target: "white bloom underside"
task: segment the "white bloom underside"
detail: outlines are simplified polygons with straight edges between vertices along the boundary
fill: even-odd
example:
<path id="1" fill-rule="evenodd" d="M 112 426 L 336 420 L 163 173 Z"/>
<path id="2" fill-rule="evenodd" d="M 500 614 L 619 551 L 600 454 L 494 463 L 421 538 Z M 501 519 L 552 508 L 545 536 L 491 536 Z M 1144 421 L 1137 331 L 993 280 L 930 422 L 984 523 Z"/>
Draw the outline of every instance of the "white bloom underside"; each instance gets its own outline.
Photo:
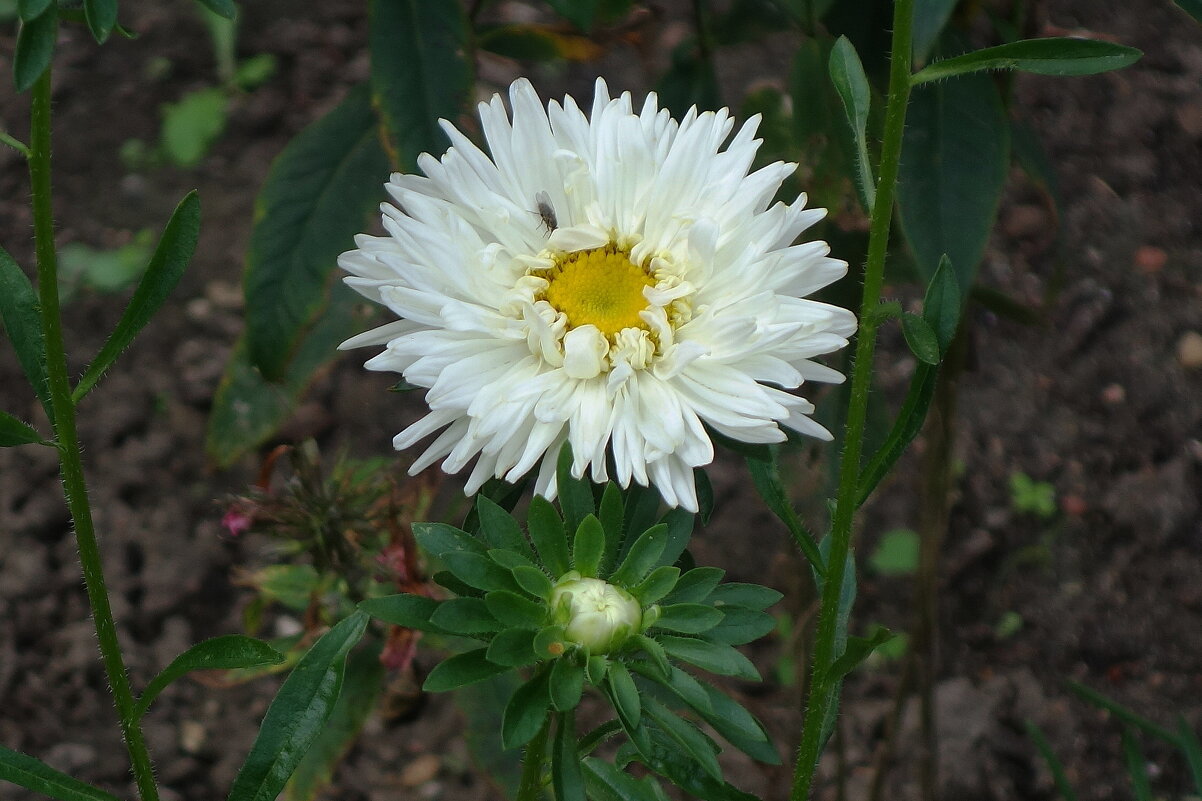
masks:
<path id="1" fill-rule="evenodd" d="M 792 243 L 826 211 L 804 209 L 804 194 L 794 204 L 769 203 L 795 165 L 776 163 L 751 173 L 758 117 L 748 120 L 723 148 L 735 124 L 727 112 L 688 113 L 678 124 L 651 94 L 637 113 L 628 94 L 610 100 L 605 82 L 598 80 L 591 115 L 585 115 L 570 97 L 544 108 L 530 84 L 522 79 L 511 86 L 512 121 L 499 95 L 478 109 L 491 158 L 444 120 L 452 146 L 440 160 L 424 154 L 418 161 L 424 176 L 394 174 L 386 186 L 396 205 L 382 204 L 386 237 L 361 236 L 339 260 L 349 286 L 403 318 L 348 340 L 342 348 L 385 344 L 385 351 L 365 363 L 369 369 L 402 373 L 407 382 L 426 389 L 429 414 L 394 437 L 401 450 L 443 429 L 411 467 L 414 473 L 441 459 L 446 472 L 457 473 L 475 459 L 466 490 L 472 494 L 491 476 L 514 481 L 537 467 L 536 493 L 556 496 L 555 460 L 564 441 L 572 443 L 574 475 L 607 481 L 607 448 L 617 482 L 654 485 L 669 505 L 697 509 L 692 469 L 712 461 L 713 447 L 704 425 L 741 442 L 770 443 L 785 440 L 781 426 L 829 440 L 829 433 L 809 417 L 813 404 L 791 392 L 807 381 L 839 382 L 841 374 L 812 360 L 843 347 L 856 322 L 846 310 L 802 298 L 846 274 L 846 263 L 829 257 L 825 242 Z M 574 258 L 592 259 L 604 281 L 619 262 L 635 276 L 635 310 L 620 330 L 607 331 L 551 303 L 558 268 Z M 564 279 L 561 295 L 578 291 Z"/>

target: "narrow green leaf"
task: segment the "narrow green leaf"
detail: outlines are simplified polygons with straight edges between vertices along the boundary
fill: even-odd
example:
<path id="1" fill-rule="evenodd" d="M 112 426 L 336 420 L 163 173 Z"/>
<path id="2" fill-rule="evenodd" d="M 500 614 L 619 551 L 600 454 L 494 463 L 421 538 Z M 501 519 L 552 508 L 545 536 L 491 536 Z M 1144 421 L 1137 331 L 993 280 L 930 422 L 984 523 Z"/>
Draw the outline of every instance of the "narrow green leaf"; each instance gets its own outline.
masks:
<path id="1" fill-rule="evenodd" d="M 586 757 L 582 763 L 589 797 L 601 801 L 667 801 L 663 791 L 650 775 L 638 780 L 608 762 L 594 757 Z"/>
<path id="2" fill-rule="evenodd" d="M 718 608 L 729 607 L 740 607 L 748 609 L 762 611 L 774 605 L 783 598 L 783 594 L 776 590 L 759 585 L 747 583 L 732 582 L 717 586 L 708 596 L 708 601 Z"/>
<path id="3" fill-rule="evenodd" d="M 548 599 L 553 589 L 552 583 L 540 569 L 532 566 L 520 565 L 511 568 L 512 575 L 521 588 L 535 597 Z"/>
<path id="4" fill-rule="evenodd" d="M 691 569 L 684 573 L 677 582 L 676 586 L 667 598 L 667 602 L 676 603 L 694 603 L 702 601 L 709 597 L 724 577 L 725 571 L 719 568 L 708 566 Z"/>
<path id="5" fill-rule="evenodd" d="M 863 470 L 859 482 L 857 506 L 863 504 L 921 429 L 934 394 L 938 369 L 930 365 L 920 363 L 914 372 L 902 406 L 884 442 Z"/>
<path id="6" fill-rule="evenodd" d="M 46 376 L 44 338 L 39 313 L 37 295 L 28 278 L 7 252 L 0 246 L 0 320 L 3 324 L 25 375 L 51 420 L 53 419 Z"/>
<path id="7" fill-rule="evenodd" d="M 590 753 L 607 740 L 620 733 L 623 728 L 620 720 L 614 719 L 601 724 L 579 739 L 578 752 L 582 758 Z"/>
<path id="8" fill-rule="evenodd" d="M 746 460 L 757 492 L 769 508 L 786 526 L 798 547 L 814 569 L 821 573 L 825 570 L 824 564 L 819 555 L 813 534 L 803 525 L 789 501 L 780 478 L 777 462 L 778 449 L 770 449 L 768 459 L 750 456 Z"/>
<path id="9" fill-rule="evenodd" d="M 438 119 L 456 120 L 468 98 L 472 83 L 472 72 L 468 57 L 471 48 L 466 18 L 460 3 L 433 3 L 414 0 L 370 0 L 368 5 L 372 100 L 379 113 L 388 138 L 390 154 L 395 167 L 405 172 L 415 172 L 417 156 L 424 152 L 441 155 L 449 143 L 438 125 Z"/>
<path id="10" fill-rule="evenodd" d="M 667 657 L 666 649 L 657 639 L 653 639 L 644 635 L 637 635 L 632 639 L 634 644 L 646 654 L 662 676 L 667 677 L 672 669 Z"/>
<path id="11" fill-rule="evenodd" d="M 604 557 L 598 569 L 598 575 L 608 575 L 613 566 L 622 544 L 625 510 L 622 492 L 616 483 L 611 482 L 606 485 L 599 505 L 598 516 L 605 534 Z"/>
<path id="12" fill-rule="evenodd" d="M 680 576 L 680 569 L 670 565 L 664 565 L 653 570 L 644 581 L 629 590 L 637 598 L 644 607 L 655 603 L 671 592 L 676 586 Z"/>
<path id="13" fill-rule="evenodd" d="M 920 274 L 927 279 L 933 276 L 942 257 L 946 254 L 955 268 L 959 287 L 971 287 L 993 224 L 1010 163 L 1008 118 L 995 84 L 987 75 L 973 75 L 914 91 L 908 111 L 898 189 L 901 227 L 912 250 Z"/>
<path id="14" fill-rule="evenodd" d="M 582 521 L 576 531 L 572 554 L 572 567 L 584 577 L 597 577 L 600 564 L 605 554 L 606 534 L 599 519 L 595 515 L 589 514 Z"/>
<path id="15" fill-rule="evenodd" d="M 534 649 L 534 642 L 538 632 L 532 629 L 524 628 L 509 628 L 498 633 L 491 641 L 486 652 L 486 657 L 489 661 L 499 665 L 514 667 L 528 665 L 538 660 L 538 656 Z"/>
<path id="16" fill-rule="evenodd" d="M 181 278 L 197 244 L 200 226 L 200 203 L 194 190 L 180 202 L 166 226 L 153 255 L 120 320 L 74 389 L 72 399 L 77 403 L 86 395 L 164 303 Z"/>
<path id="17" fill-rule="evenodd" d="M 662 635 L 654 638 L 661 644 L 668 655 L 715 674 L 732 676 L 753 681 L 759 681 L 761 676 L 749 660 L 732 646 L 708 642 L 697 638 Z"/>
<path id="18" fill-rule="evenodd" d="M 92 786 L 79 781 L 52 768 L 34 757 L 0 746 L 0 779 L 39 793 L 59 801 L 121 801 L 117 797 Z"/>
<path id="19" fill-rule="evenodd" d="M 117 0 L 84 0 L 84 12 L 89 29 L 97 42 L 103 44 L 112 32 L 117 22 Z"/>
<path id="20" fill-rule="evenodd" d="M 542 563 L 553 576 L 561 576 L 570 570 L 570 559 L 566 540 L 564 524 L 552 505 L 542 497 L 535 495 L 531 500 L 528 511 L 528 531 Z"/>
<path id="21" fill-rule="evenodd" d="M 892 639 L 896 636 L 888 629 L 876 624 L 868 637 L 850 637 L 842 654 L 830 667 L 828 672 L 830 677 L 836 680 L 840 679 L 852 671 L 868 657 L 876 648 Z"/>
<path id="22" fill-rule="evenodd" d="M 420 546 L 428 552 L 440 558 L 450 553 L 461 552 L 478 554 L 482 555 L 486 553 L 485 545 L 468 533 L 447 523 L 431 522 L 413 523 L 412 528 L 415 538 Z"/>
<path id="23" fill-rule="evenodd" d="M 477 499 L 477 509 L 480 527 L 480 534 L 490 548 L 512 551 L 533 559 L 534 554 L 522 531 L 518 522 L 503 507 L 481 494 Z"/>
<path id="24" fill-rule="evenodd" d="M 1069 680 L 1068 685 L 1071 690 L 1080 697 L 1098 707 L 1109 711 L 1123 722 L 1140 729 L 1173 745 L 1179 746 L 1181 741 L 1176 733 L 1159 725 L 1083 684 L 1074 680 Z"/>
<path id="25" fill-rule="evenodd" d="M 635 727 L 639 725 L 641 713 L 641 703 L 638 691 L 626 667 L 621 662 L 615 661 L 610 668 L 607 680 L 610 692 L 610 696 L 616 710 L 621 717 L 625 725 Z"/>
<path id="26" fill-rule="evenodd" d="M 237 12 L 237 8 L 233 0 L 198 0 L 201 4 L 214 13 L 224 18 L 232 20 L 236 18 Z"/>
<path id="27" fill-rule="evenodd" d="M 360 610 L 369 615 L 390 624 L 419 630 L 439 632 L 444 631 L 429 621 L 441 603 L 429 597 L 409 594 L 398 594 L 363 601 L 359 606 Z"/>
<path id="28" fill-rule="evenodd" d="M 912 47 L 912 58 L 916 65 L 925 63 L 931 50 L 945 27 L 953 11 L 958 4 L 958 0 L 915 0 L 913 20 Z"/>
<path id="29" fill-rule="evenodd" d="M 576 664 L 573 659 L 566 658 L 555 659 L 550 675 L 549 694 L 553 708 L 560 712 L 567 712 L 572 710 L 579 704 L 583 689 L 585 674 L 583 666 Z"/>
<path id="30" fill-rule="evenodd" d="M 668 526 L 667 537 L 663 550 L 656 560 L 656 566 L 671 565 L 675 564 L 686 550 L 694 529 L 697 515 L 681 508 L 677 508 L 668 511 L 660 522 Z"/>
<path id="31" fill-rule="evenodd" d="M 563 513 L 564 524 L 567 531 L 575 531 L 585 517 L 595 512 L 592 486 L 586 475 L 579 478 L 574 477 L 572 473 L 573 456 L 570 444 L 565 443 L 560 450 L 557 465 L 557 488 L 559 505 Z"/>
<path id="32" fill-rule="evenodd" d="M 920 362 L 930 365 L 937 365 L 940 361 L 941 354 L 940 343 L 933 329 L 923 317 L 907 312 L 902 315 L 902 327 L 904 336 L 908 346 L 913 354 Z"/>
<path id="33" fill-rule="evenodd" d="M 507 626 L 517 626 L 535 629 L 540 628 L 546 623 L 547 607 L 510 591 L 494 591 L 487 593 L 484 600 L 488 609 L 493 616 Z"/>
<path id="34" fill-rule="evenodd" d="M 1063 801 L 1077 801 L 1077 796 L 1068 778 L 1062 762 L 1059 760 L 1041 729 L 1028 719 L 1025 724 L 1029 736 L 1048 765 L 1058 792 Z"/>
<path id="35" fill-rule="evenodd" d="M 649 696 L 642 700 L 644 712 L 674 741 L 682 752 L 692 758 L 709 776 L 721 781 L 722 774 L 716 756 L 718 750 L 714 743 L 693 724 L 680 718 L 653 697 Z"/>
<path id="36" fill-rule="evenodd" d="M 292 671 L 281 687 L 263 719 L 258 736 L 231 789 L 228 801 L 274 801 L 313 742 L 322 731 L 340 694 L 348 652 L 361 639 L 369 620 L 366 614 L 356 612 L 337 624 L 318 640 Z"/>
<path id="37" fill-rule="evenodd" d="M 705 638 L 711 641 L 731 645 L 742 645 L 764 637 L 776 628 L 776 620 L 772 615 L 757 610 L 735 607 L 727 607 L 722 610 L 724 614 L 723 620 L 713 628 L 705 632 Z"/>
<path id="38" fill-rule="evenodd" d="M 549 670 L 544 668 L 516 691 L 510 699 L 505 709 L 502 721 L 502 741 L 504 748 L 510 749 L 521 747 L 530 741 L 542 727 L 549 711 L 550 703 L 547 686 Z"/>
<path id="39" fill-rule="evenodd" d="M 0 411 L 0 447 L 7 447 L 28 444 L 50 444 L 32 427 L 10 414 Z"/>
<path id="40" fill-rule="evenodd" d="M 343 689 L 329 719 L 286 785 L 284 797 L 287 801 L 313 801 L 332 782 L 335 771 L 360 736 L 366 721 L 374 709 L 383 684 L 385 670 L 379 659 L 380 647 L 357 649 L 348 658 Z"/>
<path id="41" fill-rule="evenodd" d="M 912 76 L 910 84 L 914 86 L 955 76 L 984 71 L 1007 70 L 1019 70 L 1047 76 L 1086 76 L 1123 68 L 1135 63 L 1143 54 L 1138 49 L 1103 41 L 1075 38 L 1054 37 L 1019 41 L 980 50 L 932 63 Z"/>
<path id="42" fill-rule="evenodd" d="M 875 183 L 867 147 L 867 127 L 871 95 L 870 89 L 861 61 L 852 43 L 844 36 L 840 36 L 832 49 L 829 64 L 830 77 L 843 104 L 848 124 L 852 132 L 857 154 L 857 165 L 856 182 L 864 208 L 871 212 L 875 204 Z"/>
<path id="43" fill-rule="evenodd" d="M 486 592 L 497 590 L 518 590 L 519 588 L 511 573 L 498 565 L 487 557 L 474 553 L 456 551 L 443 554 L 442 558 L 446 566 L 451 573 L 470 586 Z"/>
<path id="44" fill-rule="evenodd" d="M 940 354 L 946 354 L 957 330 L 964 303 L 956 278 L 955 269 L 945 253 L 939 261 L 939 265 L 927 286 L 924 300 L 923 317 L 936 335 Z"/>
<path id="45" fill-rule="evenodd" d="M 426 678 L 422 689 L 428 692 L 444 692 L 478 682 L 510 669 L 506 666 L 496 664 L 487 660 L 485 647 L 453 656 L 437 665 Z"/>
<path id="46" fill-rule="evenodd" d="M 338 255 L 349 247 L 377 207 L 390 166 L 379 142 L 376 120 L 367 86 L 353 89 L 338 107 L 294 137 L 274 162 L 257 200 L 244 282 L 246 295 L 247 351 L 251 363 L 271 382 L 284 379 L 305 335 L 330 303 L 330 288 Z"/>
<path id="47" fill-rule="evenodd" d="M 484 600 L 477 598 L 456 598 L 442 602 L 430 617 L 430 623 L 445 631 L 468 636 L 499 631 L 503 626 L 490 612 Z"/>
<path id="48" fill-rule="evenodd" d="M 762 723 L 743 707 L 720 690 L 708 684 L 701 684 L 702 691 L 709 697 L 711 711 L 707 713 L 702 712 L 702 717 L 714 728 L 716 732 L 737 748 L 758 760 L 773 765 L 781 764 L 780 756 L 771 742 Z"/>
<path id="49" fill-rule="evenodd" d="M 578 755 L 573 711 L 560 711 L 556 716 L 557 723 L 555 732 L 551 764 L 552 784 L 556 801 L 586 801 L 582 768 Z"/>
<path id="50" fill-rule="evenodd" d="M 692 603 L 679 603 L 661 607 L 660 615 L 653 625 L 657 628 L 688 634 L 698 634 L 708 631 L 721 623 L 724 617 L 723 612 L 708 605 Z"/>
<path id="51" fill-rule="evenodd" d="M 39 77 L 48 69 L 53 56 L 56 41 L 58 20 L 56 10 L 51 8 L 34 17 L 26 18 L 21 24 L 17 39 L 16 48 L 13 58 L 13 71 L 17 92 L 22 93 L 30 89 Z"/>
<path id="52" fill-rule="evenodd" d="M 173 682 L 190 672 L 200 670 L 249 668 L 258 666 L 280 664 L 285 657 L 265 642 L 247 636 L 234 634 L 208 639 L 187 649 L 150 681 L 138 700 L 134 714 L 140 718 L 151 705 L 159 693 Z"/>
<path id="53" fill-rule="evenodd" d="M 1197 22 L 1202 23 L 1202 0 L 1174 0 L 1175 5 L 1195 19 Z"/>
<path id="54" fill-rule="evenodd" d="M 24 22 L 29 22 L 41 16 L 52 4 L 55 0 L 17 0 L 18 18 Z"/>
<path id="55" fill-rule="evenodd" d="M 435 573 L 431 578 L 435 583 L 449 590 L 456 595 L 462 597 L 482 597 L 484 593 L 483 591 L 470 585 L 463 581 L 447 570 L 443 570 Z"/>
<path id="56" fill-rule="evenodd" d="M 1148 778 L 1147 761 L 1135 738 L 1133 731 L 1130 727 L 1124 727 L 1122 734 L 1122 743 L 1127 770 L 1132 782 L 1134 799 L 1138 801 L 1152 801 L 1153 797 Z"/>
<path id="57" fill-rule="evenodd" d="M 665 524 L 659 524 L 648 529 L 637 538 L 621 564 L 608 581 L 624 586 L 634 586 L 641 582 L 656 564 L 668 543 L 669 527 Z"/>

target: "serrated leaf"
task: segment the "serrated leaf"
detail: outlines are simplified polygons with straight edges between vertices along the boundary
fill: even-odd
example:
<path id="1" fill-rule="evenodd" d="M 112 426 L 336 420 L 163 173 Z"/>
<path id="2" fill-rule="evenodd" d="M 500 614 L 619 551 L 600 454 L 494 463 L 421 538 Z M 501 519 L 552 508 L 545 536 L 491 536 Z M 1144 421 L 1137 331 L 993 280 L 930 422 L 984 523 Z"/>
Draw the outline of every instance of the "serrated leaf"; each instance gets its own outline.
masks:
<path id="1" fill-rule="evenodd" d="M 946 254 L 955 268 L 959 287 L 971 287 L 993 224 L 1009 165 L 1009 121 L 995 85 L 988 76 L 972 75 L 912 92 L 907 118 L 899 177 L 898 198 L 901 214 L 901 227 L 913 252 L 919 272 L 926 280 L 933 276 L 942 257 Z"/>
<path id="2" fill-rule="evenodd" d="M 510 591 L 494 591 L 486 594 L 484 599 L 488 609 L 493 616 L 507 626 L 520 626 L 534 629 L 542 626 L 546 623 L 547 607 Z"/>
<path id="3" fill-rule="evenodd" d="M 181 278 L 195 250 L 200 231 L 200 206 L 197 194 L 193 190 L 180 202 L 173 213 L 127 306 L 114 329 L 73 390 L 72 399 L 77 403 L 86 395 L 162 306 Z"/>
<path id="4" fill-rule="evenodd" d="M 58 24 L 57 11 L 51 8 L 34 17 L 25 18 L 20 27 L 17 38 L 16 50 L 13 56 L 13 71 L 16 88 L 19 94 L 29 90 L 49 67 L 54 53 Z"/>
<path id="5" fill-rule="evenodd" d="M 842 102 L 856 148 L 857 160 L 856 182 L 864 208 L 871 212 L 875 203 L 875 183 L 867 147 L 867 127 L 871 96 L 870 88 L 861 61 L 852 43 L 844 36 L 840 36 L 832 49 L 829 64 L 830 77 Z"/>
<path id="6" fill-rule="evenodd" d="M 90 31 L 97 42 L 103 44 L 111 34 L 117 22 L 117 0 L 84 0 L 84 13 Z"/>
<path id="7" fill-rule="evenodd" d="M 0 447 L 8 447 L 29 444 L 49 444 L 34 428 L 15 417 L 7 413 L 0 411 Z"/>
<path id="8" fill-rule="evenodd" d="M 601 523 L 596 516 L 589 514 L 582 521 L 576 531 L 572 554 L 572 567 L 584 577 L 596 577 L 601 563 L 605 555 L 606 535 Z"/>
<path id="9" fill-rule="evenodd" d="M 636 727 L 640 724 L 641 710 L 641 703 L 638 691 L 626 667 L 620 662 L 615 661 L 610 668 L 607 679 L 612 701 L 616 710 L 621 717 L 624 726 Z"/>
<path id="10" fill-rule="evenodd" d="M 359 606 L 360 610 L 369 615 L 390 624 L 418 630 L 442 632 L 441 628 L 431 623 L 431 618 L 441 603 L 429 597 L 409 594 L 398 594 L 363 601 Z"/>
<path id="11" fill-rule="evenodd" d="M 0 779 L 60 801 L 121 801 L 115 796 L 77 780 L 52 768 L 34 757 L 0 746 Z"/>
<path id="12" fill-rule="evenodd" d="M 504 748 L 510 749 L 521 747 L 530 741 L 541 729 L 549 712 L 550 702 L 547 689 L 549 669 L 543 669 L 530 680 L 521 686 L 511 697 L 505 709 L 502 721 L 502 741 Z"/>
<path id="13" fill-rule="evenodd" d="M 552 707 L 560 712 L 567 712 L 573 709 L 579 704 L 583 689 L 585 674 L 583 666 L 577 664 L 570 658 L 555 659 L 550 675 L 549 692 Z"/>
<path id="14" fill-rule="evenodd" d="M 708 605 L 693 603 L 679 603 L 661 607 L 660 616 L 655 620 L 654 627 L 686 634 L 699 634 L 713 628 L 723 621 L 724 616 L 723 612 Z"/>
<path id="15" fill-rule="evenodd" d="M 322 731 L 340 694 L 348 652 L 362 637 L 369 619 L 365 613 L 357 612 L 337 624 L 318 640 L 292 671 L 279 690 L 264 718 L 254 744 L 235 780 L 228 801 L 274 801 L 313 742 Z"/>
<path id="16" fill-rule="evenodd" d="M 455 598 L 441 603 L 430 616 L 430 623 L 442 630 L 463 635 L 473 635 L 500 631 L 503 626 L 492 614 L 483 600 L 478 598 Z"/>
<path id="17" fill-rule="evenodd" d="M 435 667 L 426 678 L 422 689 L 428 692 L 443 692 L 478 682 L 511 668 L 491 662 L 486 659 L 487 648 L 480 648 L 448 658 Z"/>
<path id="18" fill-rule="evenodd" d="M 538 657 L 534 649 L 534 642 L 537 632 L 527 628 L 509 628 L 498 633 L 492 640 L 487 649 L 486 657 L 489 661 L 499 665 L 514 667 L 527 665 L 537 661 Z"/>
<path id="19" fill-rule="evenodd" d="M 229 669 L 242 669 L 283 663 L 285 657 L 266 643 L 254 638 L 235 634 L 208 639 L 187 649 L 151 680 L 138 699 L 135 709 L 135 716 L 142 717 L 159 693 L 173 682 L 190 672 L 198 670 Z"/>
<path id="20" fill-rule="evenodd" d="M 352 90 L 338 107 L 294 137 L 274 162 L 258 197 L 245 274 L 248 358 L 268 380 L 279 381 L 287 376 L 290 362 L 299 356 L 298 347 L 330 302 L 330 289 L 338 255 L 352 245 L 354 235 L 361 231 L 383 195 L 380 188 L 391 168 L 381 146 L 368 88 L 362 85 Z"/>
<path id="21" fill-rule="evenodd" d="M 668 543 L 669 527 L 665 524 L 659 524 L 648 529 L 637 537 L 625 558 L 609 579 L 610 583 L 626 586 L 633 586 L 642 581 L 656 564 Z"/>
<path id="22" fill-rule="evenodd" d="M 760 675 L 752 663 L 742 654 L 731 646 L 708 642 L 697 638 L 668 635 L 661 635 L 654 639 L 661 644 L 668 655 L 717 675 L 727 675 L 754 681 L 760 681 Z"/>
<path id="23" fill-rule="evenodd" d="M 908 346 L 913 354 L 920 362 L 930 365 L 937 365 L 941 357 L 940 343 L 934 331 L 929 324 L 923 317 L 907 312 L 902 315 L 902 327 L 904 336 Z"/>
<path id="24" fill-rule="evenodd" d="M 416 159 L 422 153 L 441 154 L 449 143 L 438 125 L 438 119 L 455 120 L 469 97 L 473 73 L 467 57 L 470 51 L 469 28 L 460 2 L 433 3 L 416 0 L 370 0 L 368 7 L 372 102 L 378 111 L 386 133 L 393 164 L 399 171 L 416 172 Z"/>
<path id="25" fill-rule="evenodd" d="M 561 576 L 570 570 L 570 558 L 567 545 L 564 524 L 552 505 L 542 497 L 536 495 L 531 499 L 528 511 L 528 532 L 542 563 L 553 576 Z"/>
<path id="26" fill-rule="evenodd" d="M 6 251 L 0 246 L 0 319 L 15 351 L 22 370 L 49 417 L 53 420 L 46 375 L 44 338 L 39 314 L 38 298 L 29 279 Z"/>
<path id="27" fill-rule="evenodd" d="M 1049 76 L 1086 76 L 1123 68 L 1136 62 L 1143 54 L 1137 49 L 1109 42 L 1078 38 L 1054 37 L 1013 42 L 968 53 L 933 63 L 911 76 L 911 86 L 981 71 L 1016 70 Z"/>
<path id="28" fill-rule="evenodd" d="M 630 592 L 638 599 L 641 605 L 645 607 L 655 603 L 671 592 L 676 586 L 680 576 L 680 569 L 670 565 L 665 565 L 657 568 L 651 572 L 645 580 L 636 586 L 631 588 Z"/>

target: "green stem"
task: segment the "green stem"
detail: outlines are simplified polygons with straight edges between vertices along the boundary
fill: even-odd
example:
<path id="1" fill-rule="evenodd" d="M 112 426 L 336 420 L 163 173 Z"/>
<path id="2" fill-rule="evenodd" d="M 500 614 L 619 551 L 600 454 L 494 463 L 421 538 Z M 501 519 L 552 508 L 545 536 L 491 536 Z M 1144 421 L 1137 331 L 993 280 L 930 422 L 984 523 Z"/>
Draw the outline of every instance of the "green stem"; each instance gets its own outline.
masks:
<path id="1" fill-rule="evenodd" d="M 3 131 L 0 131 L 0 143 L 7 145 L 22 154 L 28 160 L 30 154 L 29 148 L 22 142 Z"/>
<path id="2" fill-rule="evenodd" d="M 519 786 L 515 801 L 537 801 L 542 797 L 543 781 L 543 770 L 546 754 L 546 747 L 552 715 L 548 714 L 542 727 L 528 745 L 525 752 Z"/>
<path id="3" fill-rule="evenodd" d="M 157 801 L 158 795 L 150 759 L 135 711 L 135 703 L 125 669 L 102 572 L 102 565 L 88 499 L 65 352 L 58 289 L 51 186 L 51 71 L 49 67 L 32 87 L 31 108 L 31 140 L 28 157 L 31 181 L 39 300 L 45 340 L 47 378 L 66 502 L 73 520 L 85 584 L 104 666 L 112 689 L 121 727 L 142 801 Z"/>
<path id="4" fill-rule="evenodd" d="M 792 801 L 804 801 L 810 797 L 814 776 L 823 745 L 823 724 L 839 690 L 839 677 L 831 677 L 829 669 L 835 660 L 838 613 L 846 562 L 850 551 L 853 519 L 856 503 L 878 320 L 874 313 L 880 300 L 910 86 L 911 37 L 914 0 L 895 0 L 889 86 L 877 192 L 873 208 L 860 314 L 860 329 L 857 338 L 836 507 L 832 523 L 831 542 L 815 643 L 809 695 L 791 794 Z"/>

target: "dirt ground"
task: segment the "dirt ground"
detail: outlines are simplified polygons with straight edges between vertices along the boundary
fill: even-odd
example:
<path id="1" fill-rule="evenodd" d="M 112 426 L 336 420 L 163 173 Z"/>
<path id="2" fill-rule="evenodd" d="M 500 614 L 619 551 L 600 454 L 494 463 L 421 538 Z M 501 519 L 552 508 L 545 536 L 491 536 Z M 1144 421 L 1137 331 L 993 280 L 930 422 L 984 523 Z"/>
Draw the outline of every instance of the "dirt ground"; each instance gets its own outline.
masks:
<path id="1" fill-rule="evenodd" d="M 973 313 L 970 364 L 960 386 L 954 502 L 942 561 L 937 699 L 942 799 L 1046 799 L 1054 797 L 1050 776 L 1022 728 L 1028 718 L 1044 729 L 1084 800 L 1128 797 L 1118 723 L 1070 695 L 1064 681 L 1076 678 L 1170 727 L 1179 713 L 1202 730 L 1202 356 L 1189 349 L 1202 327 L 1202 30 L 1165 1 L 1048 0 L 1036 9 L 1048 29 L 1096 31 L 1146 51 L 1134 68 L 1090 79 L 1018 78 L 1017 98 L 1048 150 L 1065 201 L 1060 238 L 1040 194 L 1016 171 L 982 273 L 984 282 L 1034 306 L 1052 296 L 1045 325 L 1028 326 L 981 311 Z M 205 215 L 198 254 L 172 300 L 81 409 L 81 434 L 114 607 L 135 687 L 200 638 L 238 631 L 246 593 L 229 582 L 233 567 L 264 563 L 263 543 L 221 535 L 219 499 L 254 479 L 254 456 L 223 473 L 206 464 L 202 443 L 211 397 L 241 326 L 240 277 L 256 191 L 282 145 L 367 76 L 365 11 L 358 0 L 300 4 L 273 0 L 245 4 L 239 51 L 275 54 L 281 68 L 264 87 L 234 101 L 228 129 L 198 168 L 127 171 L 117 154 L 127 139 L 156 140 L 160 104 L 217 81 L 205 31 L 188 4 L 125 0 L 138 39 L 97 48 L 78 25 L 64 33 L 56 74 L 56 206 L 61 241 L 115 248 L 143 228 L 159 229 L 183 193 L 198 187 Z M 0 450 L 0 742 L 119 794 L 133 795 L 92 631 L 52 450 L 29 447 Z M 166 801 L 224 798 L 275 688 L 268 680 L 220 692 L 181 681 L 147 715 L 146 729 Z M 388 727 L 377 718 L 338 774 L 329 799 L 485 799 L 498 794 L 470 765 L 460 713 L 449 698 L 438 697 L 413 721 Z M 740 464 L 725 458 L 713 471 L 720 511 L 695 545 L 699 562 L 727 566 L 730 578 L 770 583 L 790 592 L 789 612 L 803 622 L 807 612 L 785 535 L 756 500 Z M 388 454 L 391 435 L 419 413 L 418 398 L 400 399 L 353 354 L 317 383 L 290 431 L 361 456 Z M 896 660 L 859 672 L 846 688 L 841 748 L 852 798 L 862 798 L 899 678 Z M 767 682 L 732 688 L 771 728 L 787 758 L 793 747 L 801 700 L 775 670 L 789 646 L 775 636 L 751 650 Z M 27 178 L 17 153 L 0 148 L 0 241 L 27 270 L 33 268 Z M 869 554 L 882 532 L 917 525 L 916 460 L 910 456 L 865 513 L 860 554 Z M 81 369 L 121 313 L 122 297 L 84 292 L 67 309 L 72 367 Z M 879 622 L 905 632 L 911 621 L 909 581 L 863 570 L 856 626 Z M 589 77 L 599 71 L 615 87 L 646 90 L 650 66 L 620 49 L 598 64 L 535 77 L 537 85 L 588 95 Z M 0 25 L 0 127 L 24 135 L 27 103 L 8 84 L 15 24 Z M 1184 798 L 1189 782 L 1178 754 L 1143 740 L 1156 797 Z M 0 352 L 0 408 L 45 424 L 10 352 Z M 1047 518 L 1015 510 L 1008 482 L 1015 471 L 1053 485 L 1059 509 Z M 733 782 L 768 799 L 786 798 L 788 771 L 730 758 Z M 772 47 L 731 50 L 722 63 L 751 84 L 780 67 Z M 901 386 L 908 368 L 903 343 L 887 335 L 881 354 L 887 391 Z M 900 766 L 886 782 L 886 798 L 917 798 L 914 771 Z M 517 74 L 517 65 L 491 60 L 481 67 L 481 89 L 502 85 Z M 902 716 L 899 762 L 914 754 L 917 714 L 911 702 Z M 6 784 L 0 799 L 31 797 Z M 834 750 L 822 773 L 835 773 Z"/>

